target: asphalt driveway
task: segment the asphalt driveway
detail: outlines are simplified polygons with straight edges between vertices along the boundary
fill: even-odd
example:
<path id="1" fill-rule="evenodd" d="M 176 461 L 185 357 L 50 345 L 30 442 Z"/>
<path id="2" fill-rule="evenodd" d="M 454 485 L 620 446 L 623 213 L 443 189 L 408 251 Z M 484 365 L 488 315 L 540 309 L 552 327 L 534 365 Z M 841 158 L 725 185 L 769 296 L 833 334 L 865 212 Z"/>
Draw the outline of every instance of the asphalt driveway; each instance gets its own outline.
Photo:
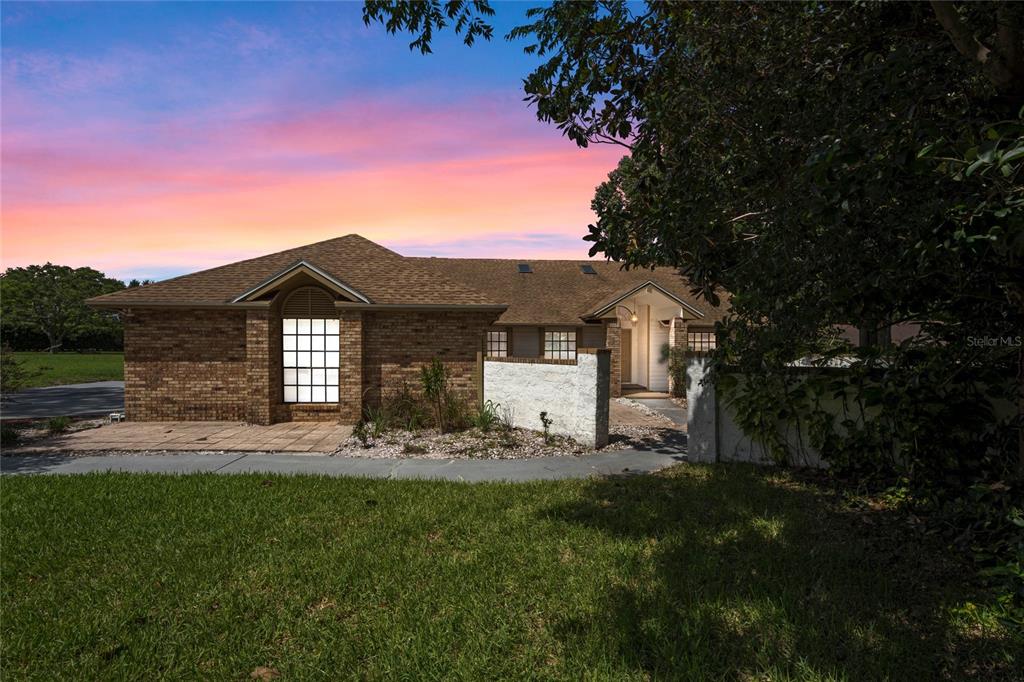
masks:
<path id="1" fill-rule="evenodd" d="M 0 397 L 0 416 L 4 419 L 32 419 L 62 416 L 78 416 L 101 415 L 123 411 L 124 407 L 124 381 L 105 381 L 28 389 Z"/>

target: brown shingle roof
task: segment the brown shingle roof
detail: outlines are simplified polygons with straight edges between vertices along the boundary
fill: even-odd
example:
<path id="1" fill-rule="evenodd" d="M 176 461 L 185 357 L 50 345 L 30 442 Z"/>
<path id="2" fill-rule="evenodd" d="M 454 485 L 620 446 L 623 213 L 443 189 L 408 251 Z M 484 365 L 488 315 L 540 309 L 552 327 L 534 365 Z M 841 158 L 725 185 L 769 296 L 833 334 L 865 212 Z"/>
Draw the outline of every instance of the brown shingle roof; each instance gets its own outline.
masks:
<path id="1" fill-rule="evenodd" d="M 723 295 L 724 304 L 717 308 L 691 294 L 689 283 L 670 268 L 623 270 L 618 263 L 603 261 L 479 259 L 444 258 L 409 258 L 425 267 L 471 285 L 493 299 L 508 304 L 508 308 L 499 319 L 499 324 L 577 325 L 583 317 L 596 311 L 638 286 L 651 281 L 704 314 L 700 324 L 712 325 L 726 314 L 728 297 Z M 529 263 L 533 272 L 527 274 L 518 273 L 518 263 Z M 590 275 L 581 273 L 582 265 L 591 265 L 597 274 Z"/>
<path id="2" fill-rule="evenodd" d="M 90 303 L 105 305 L 179 304 L 184 305 L 224 304 L 231 301 L 300 261 L 306 261 L 364 295 L 375 305 L 500 305 L 501 301 L 494 300 L 472 286 L 448 276 L 413 259 L 406 258 L 358 235 L 352 234 L 218 267 L 139 287 L 134 287 L 91 299 Z"/>

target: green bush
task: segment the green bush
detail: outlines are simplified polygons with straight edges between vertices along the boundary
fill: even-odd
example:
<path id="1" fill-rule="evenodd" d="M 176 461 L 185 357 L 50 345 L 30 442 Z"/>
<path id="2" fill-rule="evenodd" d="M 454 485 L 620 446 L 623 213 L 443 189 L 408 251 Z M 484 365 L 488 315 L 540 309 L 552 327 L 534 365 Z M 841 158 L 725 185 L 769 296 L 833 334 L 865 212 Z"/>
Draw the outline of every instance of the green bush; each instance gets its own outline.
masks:
<path id="1" fill-rule="evenodd" d="M 71 424 L 71 418 L 66 416 L 51 417 L 47 422 L 47 429 L 52 434 L 57 434 L 66 432 Z"/>
<path id="2" fill-rule="evenodd" d="M 471 415 L 470 419 L 471 425 L 486 433 L 500 423 L 498 410 L 499 406 L 492 401 L 488 400 L 475 411 Z"/>
<path id="3" fill-rule="evenodd" d="M 23 387 L 28 378 L 28 373 L 22 365 L 15 357 L 10 347 L 5 342 L 0 348 L 0 393 L 7 394 L 18 390 Z"/>
<path id="4" fill-rule="evenodd" d="M 675 397 L 685 397 L 686 391 L 687 346 L 675 346 L 667 349 L 668 369 L 671 395 Z"/>
<path id="5" fill-rule="evenodd" d="M 417 431 L 427 426 L 430 422 L 430 408 L 424 404 L 424 397 L 413 390 L 407 382 L 402 382 L 396 390 L 382 397 L 382 404 L 386 411 L 390 423 L 397 427 L 410 431 Z"/>

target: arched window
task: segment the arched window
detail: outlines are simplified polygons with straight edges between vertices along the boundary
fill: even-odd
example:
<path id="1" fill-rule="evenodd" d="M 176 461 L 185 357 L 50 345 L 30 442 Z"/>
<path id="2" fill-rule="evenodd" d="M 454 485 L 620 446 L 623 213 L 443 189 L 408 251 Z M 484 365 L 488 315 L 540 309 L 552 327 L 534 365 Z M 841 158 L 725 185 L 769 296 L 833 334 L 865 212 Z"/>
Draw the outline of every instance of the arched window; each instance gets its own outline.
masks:
<path id="1" fill-rule="evenodd" d="M 284 401 L 288 403 L 333 403 L 338 401 L 339 335 L 340 327 L 333 299 L 328 293 L 317 287 L 301 287 L 288 296 L 282 307 L 283 326 L 283 369 Z"/>

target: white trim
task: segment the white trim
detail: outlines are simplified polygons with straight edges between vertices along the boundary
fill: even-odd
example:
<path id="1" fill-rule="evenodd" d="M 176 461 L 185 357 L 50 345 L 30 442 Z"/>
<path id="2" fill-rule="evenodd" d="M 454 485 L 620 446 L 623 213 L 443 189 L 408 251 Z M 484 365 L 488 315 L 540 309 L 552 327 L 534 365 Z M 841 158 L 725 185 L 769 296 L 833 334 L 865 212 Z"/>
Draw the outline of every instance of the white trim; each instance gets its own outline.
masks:
<path id="1" fill-rule="evenodd" d="M 313 274 L 326 280 L 333 286 L 367 304 L 371 303 L 370 299 L 304 259 L 291 266 L 269 278 L 260 284 L 232 300 L 232 303 L 240 303 L 250 296 L 266 288 L 273 283 L 290 275 L 298 269 L 307 269 Z"/>
<path id="2" fill-rule="evenodd" d="M 677 303 L 683 308 L 700 318 L 704 318 L 706 314 L 666 290 L 652 280 L 648 280 L 627 292 L 597 311 L 587 316 L 589 318 L 599 317 L 622 302 L 625 299 L 638 293 L 645 288 L 650 286 L 655 288 L 664 295 Z"/>

